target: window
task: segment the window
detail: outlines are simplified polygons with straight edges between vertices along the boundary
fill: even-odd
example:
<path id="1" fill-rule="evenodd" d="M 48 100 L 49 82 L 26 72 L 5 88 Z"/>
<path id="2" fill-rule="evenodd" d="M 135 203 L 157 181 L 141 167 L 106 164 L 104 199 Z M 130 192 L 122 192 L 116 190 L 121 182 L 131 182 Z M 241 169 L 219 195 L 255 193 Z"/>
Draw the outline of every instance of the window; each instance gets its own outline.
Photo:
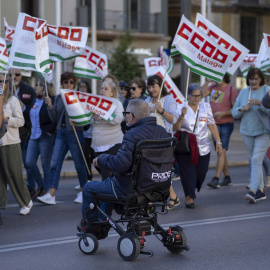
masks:
<path id="1" fill-rule="evenodd" d="M 254 17 L 241 17 L 241 23 L 240 27 L 241 31 L 241 44 L 242 44 L 251 51 L 249 52 L 251 53 L 257 53 L 256 46 L 257 35 L 256 30 L 256 18 Z"/>
<path id="2" fill-rule="evenodd" d="M 139 0 L 129 0 L 128 3 L 128 28 L 132 30 L 138 30 L 139 28 Z"/>

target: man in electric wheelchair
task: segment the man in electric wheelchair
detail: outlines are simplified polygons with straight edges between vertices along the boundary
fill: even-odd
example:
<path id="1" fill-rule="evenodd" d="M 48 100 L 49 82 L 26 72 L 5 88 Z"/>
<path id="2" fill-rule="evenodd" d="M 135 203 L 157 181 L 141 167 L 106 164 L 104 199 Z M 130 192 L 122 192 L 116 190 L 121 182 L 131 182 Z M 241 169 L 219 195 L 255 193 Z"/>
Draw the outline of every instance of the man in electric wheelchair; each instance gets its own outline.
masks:
<path id="1" fill-rule="evenodd" d="M 174 158 L 173 152 L 174 150 L 175 138 L 170 137 L 164 128 L 156 124 L 156 117 L 149 117 L 150 113 L 148 104 L 143 99 L 136 99 L 130 101 L 128 106 L 124 115 L 126 117 L 127 131 L 122 142 L 122 146 L 119 150 L 116 155 L 102 154 L 97 158 L 93 162 L 95 166 L 105 167 L 115 174 L 104 181 L 95 181 L 89 182 L 84 186 L 83 193 L 82 218 L 81 223 L 78 227 L 79 235 L 79 247 L 82 252 L 89 255 L 95 253 L 98 248 L 98 240 L 106 238 L 110 227 L 113 227 L 120 236 L 118 243 L 118 253 L 125 260 L 129 261 L 133 260 L 140 254 L 154 255 L 152 251 L 146 252 L 142 250 L 146 242 L 144 236 L 151 234 L 151 225 L 153 228 L 153 234 L 162 236 L 160 240 L 167 249 L 173 253 L 180 253 L 184 250 L 188 250 L 186 237 L 180 226 L 174 226 L 165 231 L 157 222 L 157 208 L 162 212 L 166 212 L 166 201 L 169 195 L 169 188 L 171 184 L 171 171 Z M 122 217 L 118 220 L 114 220 L 110 217 L 113 209 Z M 128 223 L 126 232 L 118 223 L 123 223 Z"/>

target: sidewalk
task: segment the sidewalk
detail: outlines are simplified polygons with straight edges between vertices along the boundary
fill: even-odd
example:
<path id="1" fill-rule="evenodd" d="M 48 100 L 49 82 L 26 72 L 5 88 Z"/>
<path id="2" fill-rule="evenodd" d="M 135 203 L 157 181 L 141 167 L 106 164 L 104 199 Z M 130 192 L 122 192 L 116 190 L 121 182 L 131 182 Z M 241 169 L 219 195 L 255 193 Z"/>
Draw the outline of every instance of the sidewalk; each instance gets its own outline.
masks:
<path id="1" fill-rule="evenodd" d="M 239 130 L 240 126 L 240 121 L 235 121 L 235 126 L 230 140 L 229 149 L 227 152 L 227 157 L 229 165 L 229 167 L 245 166 L 249 165 L 247 152 Z M 61 178 L 76 177 L 77 175 L 74 164 L 73 160 L 65 160 L 63 164 L 62 170 L 61 173 Z M 217 154 L 216 154 L 212 144 L 211 142 L 212 148 L 209 168 L 215 168 L 217 159 Z M 94 175 L 98 175 L 98 173 L 92 165 L 92 172 Z M 41 172 L 42 172 L 40 159 L 38 161 L 38 167 L 39 167 Z M 25 172 L 24 170 L 24 177 L 26 177 Z"/>

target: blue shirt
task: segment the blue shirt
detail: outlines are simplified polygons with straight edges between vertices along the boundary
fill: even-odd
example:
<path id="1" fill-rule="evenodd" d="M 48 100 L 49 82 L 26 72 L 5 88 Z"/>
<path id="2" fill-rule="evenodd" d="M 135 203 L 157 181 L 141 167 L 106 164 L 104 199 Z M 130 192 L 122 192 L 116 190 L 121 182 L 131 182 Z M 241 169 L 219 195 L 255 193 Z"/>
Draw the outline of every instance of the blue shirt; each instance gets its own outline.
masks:
<path id="1" fill-rule="evenodd" d="M 249 99 L 257 99 L 261 100 L 268 91 L 270 87 L 265 85 L 256 90 L 251 92 L 249 87 L 241 90 L 237 98 L 234 106 L 232 110 L 232 116 L 237 119 L 241 119 L 240 129 L 240 133 L 247 136 L 258 136 L 267 133 L 263 124 L 258 115 L 257 111 L 259 110 L 263 112 L 268 115 L 270 109 L 266 109 L 263 105 L 258 106 L 252 105 L 248 112 L 241 112 L 238 110 L 247 104 Z"/>
<path id="2" fill-rule="evenodd" d="M 35 103 L 31 109 L 30 112 L 30 117 L 32 126 L 31 129 L 31 134 L 30 138 L 33 139 L 37 139 L 42 135 L 42 131 L 40 127 L 40 125 L 39 114 L 44 101 L 44 98 L 40 99 L 37 98 Z"/>

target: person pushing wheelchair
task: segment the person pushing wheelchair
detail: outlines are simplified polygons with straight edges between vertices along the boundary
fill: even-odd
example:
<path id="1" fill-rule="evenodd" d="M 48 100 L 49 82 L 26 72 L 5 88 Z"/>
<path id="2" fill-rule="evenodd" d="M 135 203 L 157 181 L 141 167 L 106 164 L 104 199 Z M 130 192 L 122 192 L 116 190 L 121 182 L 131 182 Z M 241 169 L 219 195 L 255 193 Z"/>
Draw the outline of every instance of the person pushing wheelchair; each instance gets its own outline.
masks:
<path id="1" fill-rule="evenodd" d="M 133 156 L 136 145 L 141 139 L 155 139 L 168 138 L 168 133 L 164 128 L 157 124 L 155 117 L 150 117 L 150 112 L 148 104 L 143 99 L 130 100 L 126 111 L 122 113 L 126 119 L 127 131 L 123 138 L 122 145 L 116 155 L 102 154 L 93 160 L 93 166 L 104 167 L 117 174 L 121 174 L 121 176 L 113 177 L 113 184 L 115 192 L 118 196 L 128 195 L 129 181 L 129 177 L 126 175 L 122 175 L 131 172 L 133 161 Z M 104 181 L 95 181 L 87 182 L 83 189 L 82 219 L 85 218 L 90 222 L 98 221 L 98 212 L 96 208 L 92 209 L 86 218 L 85 214 L 86 210 L 91 203 L 95 204 L 99 201 L 95 198 L 95 194 L 101 193 L 106 194 L 114 194 L 110 181 L 110 177 Z M 107 203 L 102 203 L 101 208 L 109 215 L 111 215 L 113 206 Z M 156 148 L 154 144 L 152 148 Z"/>

